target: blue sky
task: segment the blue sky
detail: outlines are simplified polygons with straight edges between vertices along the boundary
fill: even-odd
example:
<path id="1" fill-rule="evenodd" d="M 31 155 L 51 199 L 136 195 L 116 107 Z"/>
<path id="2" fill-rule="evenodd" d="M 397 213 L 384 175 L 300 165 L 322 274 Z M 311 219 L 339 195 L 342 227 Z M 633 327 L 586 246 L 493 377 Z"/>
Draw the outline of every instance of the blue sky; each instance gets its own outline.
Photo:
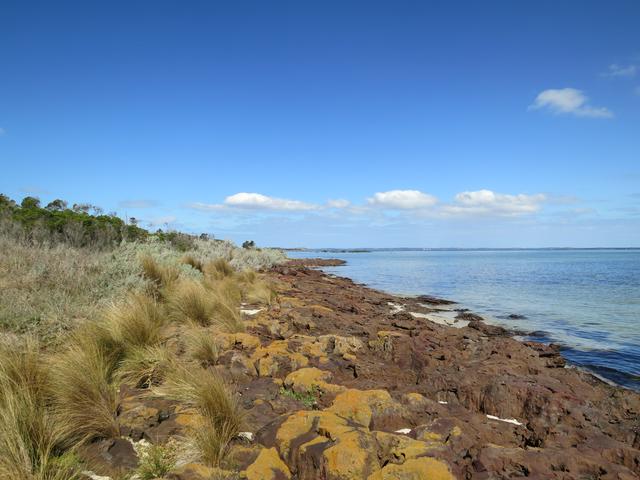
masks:
<path id="1" fill-rule="evenodd" d="M 159 227 L 210 233 L 237 241 L 253 239 L 260 245 L 327 247 L 441 247 L 640 246 L 640 2 L 630 1 L 443 2 L 366 1 L 284 2 L 2 2 L 0 18 L 0 191 L 16 199 L 32 193 L 47 201 L 59 197 L 74 202 L 89 202 Z"/>

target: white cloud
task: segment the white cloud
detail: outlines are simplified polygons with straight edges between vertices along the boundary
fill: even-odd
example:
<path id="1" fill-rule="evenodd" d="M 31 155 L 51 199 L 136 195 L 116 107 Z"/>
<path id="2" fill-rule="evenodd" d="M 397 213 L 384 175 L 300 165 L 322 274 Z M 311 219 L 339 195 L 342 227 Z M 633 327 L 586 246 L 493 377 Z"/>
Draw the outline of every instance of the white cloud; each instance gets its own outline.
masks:
<path id="1" fill-rule="evenodd" d="M 512 216 L 535 213 L 541 208 L 541 204 L 546 200 L 545 194 L 536 194 L 532 195 L 522 194 L 513 195 L 496 193 L 490 190 L 483 189 L 476 191 L 467 191 L 456 194 L 454 203 L 447 205 L 442 208 L 442 212 L 446 215 L 473 214 L 480 215 L 501 215 Z"/>
<path id="2" fill-rule="evenodd" d="M 6 131 L 4 128 L 0 127 L 0 136 L 1 136 L 5 135 Z"/>
<path id="3" fill-rule="evenodd" d="M 330 208 L 335 208 L 340 209 L 349 207 L 351 204 L 348 200 L 342 199 L 331 199 L 327 201 L 327 206 Z"/>
<path id="4" fill-rule="evenodd" d="M 638 68 L 636 65 L 631 64 L 626 66 L 622 66 L 617 64 L 610 64 L 607 72 L 602 74 L 602 76 L 609 77 L 634 77 L 638 70 Z"/>
<path id="5" fill-rule="evenodd" d="M 581 117 L 602 118 L 613 118 L 613 113 L 605 107 L 594 107 L 589 105 L 587 97 L 579 90 L 571 88 L 565 88 L 561 89 L 548 89 L 540 93 L 536 98 L 533 104 L 528 107 L 533 110 L 545 109 L 555 114 L 569 114 Z"/>
<path id="6" fill-rule="evenodd" d="M 230 209 L 249 210 L 297 211 L 319 210 L 320 206 L 296 200 L 283 199 L 256 193 L 239 192 L 233 195 L 227 196 L 222 204 L 208 204 L 200 202 L 189 204 L 188 207 L 198 210 L 211 211 Z"/>
<path id="7" fill-rule="evenodd" d="M 319 208 L 315 205 L 296 200 L 283 199 L 272 197 L 257 193 L 249 193 L 241 192 L 225 198 L 224 205 L 229 207 L 249 209 L 279 210 L 294 211 L 298 211 L 313 210 Z"/>
<path id="8" fill-rule="evenodd" d="M 431 195 L 415 190 L 392 190 L 384 192 L 377 192 L 372 197 L 367 199 L 367 203 L 373 206 L 391 209 L 418 209 L 430 207 L 437 203 L 437 198 Z"/>

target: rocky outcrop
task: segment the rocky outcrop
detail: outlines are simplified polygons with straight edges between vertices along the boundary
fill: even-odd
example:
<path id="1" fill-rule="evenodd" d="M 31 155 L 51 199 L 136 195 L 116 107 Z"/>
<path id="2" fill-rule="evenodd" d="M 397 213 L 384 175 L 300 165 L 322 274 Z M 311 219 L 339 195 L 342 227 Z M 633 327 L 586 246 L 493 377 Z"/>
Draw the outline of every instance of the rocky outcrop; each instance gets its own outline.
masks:
<path id="1" fill-rule="evenodd" d="M 521 477 L 561 479 L 631 479 L 640 476 L 640 395 L 611 386 L 586 373 L 567 368 L 557 346 L 515 341 L 506 330 L 487 324 L 471 312 L 457 312 L 444 300 L 428 297 L 399 298 L 355 284 L 347 279 L 328 276 L 317 270 L 292 265 L 274 268 L 269 274 L 278 287 L 278 301 L 245 319 L 246 333 L 215 334 L 220 354 L 216 368 L 237 391 L 246 415 L 244 435 L 234 441 L 228 461 L 219 472 L 195 463 L 179 466 L 165 478 L 188 480 L 206 478 L 288 479 L 503 479 Z M 158 444 L 181 434 L 193 423 L 194 412 L 179 404 L 149 395 L 149 391 L 128 387 L 122 389 L 119 416 L 122 433 L 133 441 L 144 439 Z M 121 457 L 135 464 L 136 458 L 127 446 L 103 443 L 93 448 L 102 463 Z M 436 320 L 447 315 L 455 323 L 458 328 L 441 325 Z"/>

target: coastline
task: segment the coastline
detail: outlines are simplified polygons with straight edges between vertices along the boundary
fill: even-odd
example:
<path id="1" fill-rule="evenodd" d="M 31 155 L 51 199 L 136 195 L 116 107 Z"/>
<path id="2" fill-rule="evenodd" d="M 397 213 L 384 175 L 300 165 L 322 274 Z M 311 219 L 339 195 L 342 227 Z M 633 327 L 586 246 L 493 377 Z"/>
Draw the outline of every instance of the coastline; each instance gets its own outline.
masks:
<path id="1" fill-rule="evenodd" d="M 455 302 L 427 297 L 400 297 L 359 285 L 347 278 L 327 274 L 318 269 L 320 262 L 314 261 L 310 269 L 298 263 L 276 268 L 271 273 L 283 296 L 278 317 L 280 324 L 285 317 L 294 332 L 288 339 L 301 335 L 310 338 L 331 335 L 349 339 L 363 347 L 350 354 L 310 363 L 322 372 L 330 372 L 331 385 L 362 391 L 386 391 L 398 405 L 382 408 L 369 420 L 370 431 L 405 432 L 411 440 L 437 439 L 427 455 L 445 461 L 455 478 L 509 478 L 523 473 L 544 478 L 583 478 L 591 472 L 599 478 L 632 478 L 640 473 L 640 394 L 612 385 L 583 370 L 568 368 L 557 346 L 518 340 L 504 328 L 486 323 L 470 312 L 468 320 L 460 320 L 453 326 L 431 321 L 433 316 L 457 311 Z M 297 383 L 290 373 L 285 377 L 284 384 L 302 391 L 313 384 L 301 374 Z M 317 407 L 331 409 L 336 396 L 326 388 Z M 410 404 L 413 397 L 420 406 Z"/>

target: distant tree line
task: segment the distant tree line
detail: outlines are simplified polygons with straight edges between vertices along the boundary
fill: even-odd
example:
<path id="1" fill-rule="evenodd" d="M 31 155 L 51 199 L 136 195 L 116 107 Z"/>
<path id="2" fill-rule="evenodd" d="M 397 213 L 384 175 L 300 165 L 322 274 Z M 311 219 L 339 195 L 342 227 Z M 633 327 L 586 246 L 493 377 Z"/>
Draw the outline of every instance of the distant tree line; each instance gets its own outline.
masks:
<path id="1" fill-rule="evenodd" d="M 108 248 L 116 245 L 123 241 L 145 240 L 150 233 L 133 222 L 127 224 L 114 213 L 105 214 L 102 208 L 86 203 L 69 205 L 66 201 L 59 199 L 54 200 L 43 206 L 38 198 L 31 196 L 25 197 L 19 204 L 4 194 L 0 194 L 0 230 L 3 234 L 35 243 L 65 243 L 77 247 L 87 247 Z"/>

